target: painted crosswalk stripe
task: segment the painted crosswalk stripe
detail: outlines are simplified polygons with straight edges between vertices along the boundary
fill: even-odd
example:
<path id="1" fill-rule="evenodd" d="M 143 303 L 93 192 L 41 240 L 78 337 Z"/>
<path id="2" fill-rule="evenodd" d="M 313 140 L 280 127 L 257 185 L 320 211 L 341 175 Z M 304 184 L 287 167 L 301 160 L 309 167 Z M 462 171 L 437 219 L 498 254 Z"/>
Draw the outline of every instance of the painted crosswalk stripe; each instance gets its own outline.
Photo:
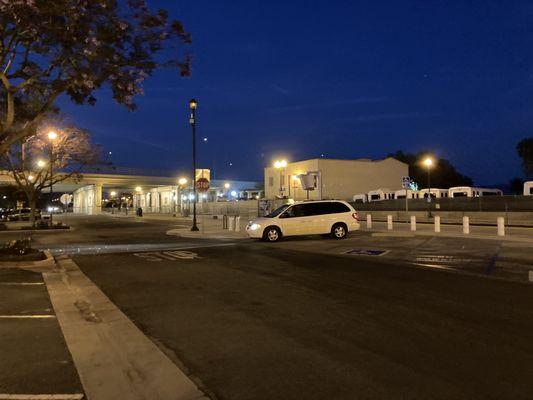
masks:
<path id="1" fill-rule="evenodd" d="M 84 394 L 0 394 L 0 400 L 80 400 L 84 399 Z"/>
<path id="2" fill-rule="evenodd" d="M 54 315 L 0 315 L 0 319 L 41 319 L 56 318 L 56 316 Z M 2 400 L 1 397 L 0 400 Z"/>

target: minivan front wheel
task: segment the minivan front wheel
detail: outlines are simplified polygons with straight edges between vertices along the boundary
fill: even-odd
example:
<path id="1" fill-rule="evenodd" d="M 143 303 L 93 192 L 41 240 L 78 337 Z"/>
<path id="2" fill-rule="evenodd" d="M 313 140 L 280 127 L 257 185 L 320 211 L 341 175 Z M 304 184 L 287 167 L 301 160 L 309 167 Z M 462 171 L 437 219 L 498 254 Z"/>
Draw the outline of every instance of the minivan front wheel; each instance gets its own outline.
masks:
<path id="1" fill-rule="evenodd" d="M 346 237 L 347 233 L 347 228 L 345 224 L 341 223 L 336 223 L 338 224 L 333 225 L 331 232 L 331 236 L 336 239 L 342 239 Z"/>
<path id="2" fill-rule="evenodd" d="M 279 228 L 274 226 L 270 226 L 272 227 L 268 227 L 264 230 L 263 237 L 264 240 L 270 242 L 274 242 L 278 241 L 281 237 L 281 232 Z"/>

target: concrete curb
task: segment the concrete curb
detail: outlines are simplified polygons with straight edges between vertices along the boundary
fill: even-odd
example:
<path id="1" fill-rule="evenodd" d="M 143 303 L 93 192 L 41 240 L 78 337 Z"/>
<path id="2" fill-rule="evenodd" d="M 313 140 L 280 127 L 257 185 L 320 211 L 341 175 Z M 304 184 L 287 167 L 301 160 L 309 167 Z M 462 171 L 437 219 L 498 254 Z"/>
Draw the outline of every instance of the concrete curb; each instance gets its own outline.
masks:
<path id="1" fill-rule="evenodd" d="M 172 229 L 168 231 L 167 230 L 166 234 L 172 236 L 176 236 L 185 238 L 204 239 L 213 239 L 236 240 L 246 240 L 251 238 L 244 236 L 231 236 L 227 234 L 213 233 L 203 233 L 200 231 L 195 233 L 190 231 L 189 229 Z"/>
<path id="2" fill-rule="evenodd" d="M 57 318 L 76 367 L 86 394 L 89 400 L 208 400 L 204 394 L 151 340 L 140 331 L 78 267 L 68 256 L 59 256 L 58 260 L 61 270 L 57 272 L 48 272 L 43 275 Z"/>
<path id="3" fill-rule="evenodd" d="M 501 237 L 494 235 L 459 234 L 442 232 L 437 233 L 433 232 L 426 232 L 418 231 L 414 232 L 387 230 L 363 229 L 360 231 L 370 233 L 374 236 L 383 237 L 401 237 L 428 236 L 437 237 L 460 238 L 467 239 L 488 240 L 529 243 L 533 243 L 533 238 L 529 239 L 530 238 L 518 237 L 509 235 Z"/>
<path id="4" fill-rule="evenodd" d="M 0 262 L 0 268 L 24 268 L 54 268 L 55 264 L 54 258 L 50 251 L 44 250 L 43 252 L 46 257 L 44 260 L 33 261 L 29 261 L 9 262 L 8 261 Z"/>
<path id="5" fill-rule="evenodd" d="M 0 231 L 0 235 L 2 234 L 27 233 L 52 233 L 67 232 L 75 230 L 74 228 L 70 227 L 69 228 L 59 229 L 35 229 L 29 230 L 15 229 L 11 229 Z"/>

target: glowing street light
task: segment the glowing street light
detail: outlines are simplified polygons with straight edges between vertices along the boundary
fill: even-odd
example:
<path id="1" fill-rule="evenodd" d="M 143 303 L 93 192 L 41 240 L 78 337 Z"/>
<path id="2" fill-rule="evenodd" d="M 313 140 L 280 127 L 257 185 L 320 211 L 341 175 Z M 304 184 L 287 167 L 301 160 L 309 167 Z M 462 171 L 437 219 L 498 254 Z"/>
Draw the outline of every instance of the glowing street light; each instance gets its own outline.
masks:
<path id="1" fill-rule="evenodd" d="M 29 175 L 28 177 L 28 181 L 33 182 L 35 178 L 33 175 Z"/>
<path id="2" fill-rule="evenodd" d="M 56 132 L 55 131 L 51 131 L 49 132 L 48 133 L 48 138 L 49 140 L 53 140 L 57 139 L 58 136 Z"/>
<path id="3" fill-rule="evenodd" d="M 38 164 L 36 165 L 40 168 L 42 168 L 46 166 L 46 162 L 44 160 L 40 159 L 39 159 L 36 164 Z"/>
<path id="4" fill-rule="evenodd" d="M 138 194 L 139 193 L 142 191 L 142 187 L 138 186 L 135 188 L 135 190 Z"/>
<path id="5" fill-rule="evenodd" d="M 180 186 L 184 186 L 188 181 L 187 179 L 182 177 L 183 178 L 179 178 L 178 183 Z"/>
<path id="6" fill-rule="evenodd" d="M 224 185 L 225 190 L 226 189 L 229 189 L 230 188 L 230 184 L 226 182 Z"/>
<path id="7" fill-rule="evenodd" d="M 117 194 L 117 192 L 115 191 L 111 191 L 110 194 L 111 197 L 115 197 Z"/>

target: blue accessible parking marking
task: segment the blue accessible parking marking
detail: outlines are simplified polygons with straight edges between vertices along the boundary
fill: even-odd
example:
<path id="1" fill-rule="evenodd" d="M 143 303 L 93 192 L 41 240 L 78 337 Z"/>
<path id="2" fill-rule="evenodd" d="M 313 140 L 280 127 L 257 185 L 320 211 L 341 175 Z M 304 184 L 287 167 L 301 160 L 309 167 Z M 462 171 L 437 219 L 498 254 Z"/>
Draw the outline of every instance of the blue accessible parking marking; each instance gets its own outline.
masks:
<path id="1" fill-rule="evenodd" d="M 388 252 L 388 250 L 372 249 L 351 249 L 343 253 L 345 254 L 352 255 L 357 255 L 376 256 L 380 256 Z"/>

